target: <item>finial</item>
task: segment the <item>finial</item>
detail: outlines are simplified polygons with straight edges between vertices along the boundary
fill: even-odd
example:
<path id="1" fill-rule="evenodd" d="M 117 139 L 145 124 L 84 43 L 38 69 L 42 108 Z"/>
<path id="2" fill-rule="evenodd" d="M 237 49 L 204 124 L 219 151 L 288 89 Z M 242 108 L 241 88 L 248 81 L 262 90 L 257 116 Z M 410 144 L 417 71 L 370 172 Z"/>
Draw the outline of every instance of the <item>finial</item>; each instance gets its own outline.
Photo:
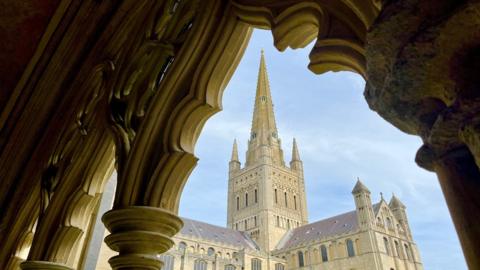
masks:
<path id="1" fill-rule="evenodd" d="M 383 193 L 384 192 L 380 192 L 381 200 L 384 200 Z"/>
<path id="2" fill-rule="evenodd" d="M 262 47 L 261 52 L 262 56 L 264 53 L 264 49 Z"/>

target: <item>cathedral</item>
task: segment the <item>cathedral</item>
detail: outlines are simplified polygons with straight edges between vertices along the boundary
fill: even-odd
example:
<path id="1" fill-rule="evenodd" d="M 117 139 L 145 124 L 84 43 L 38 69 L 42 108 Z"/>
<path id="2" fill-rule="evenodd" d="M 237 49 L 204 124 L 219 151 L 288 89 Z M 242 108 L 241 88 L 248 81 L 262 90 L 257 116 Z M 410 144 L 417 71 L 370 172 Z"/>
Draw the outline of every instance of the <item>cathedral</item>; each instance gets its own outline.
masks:
<path id="1" fill-rule="evenodd" d="M 365 81 L 364 98 L 370 109 L 400 131 L 421 138 L 422 143 L 414 157 L 419 167 L 436 174 L 445 200 L 432 200 L 422 211 L 429 212 L 439 203 L 447 205 L 469 269 L 480 270 L 480 96 L 478 71 L 480 67 L 480 2 L 475 0 L 399 1 L 359 0 L 318 1 L 306 0 L 201 0 L 136 1 L 60 0 L 4 0 L 0 17 L 0 214 L 0 270 L 48 270 L 104 269 L 103 264 L 86 265 L 92 253 L 97 257 L 103 237 L 97 237 L 97 224 L 101 235 L 108 231 L 100 257 L 113 270 L 149 269 L 258 270 L 313 267 L 319 269 L 415 269 L 423 268 L 408 225 L 404 206 L 397 198 L 372 204 L 367 188 L 359 182 L 353 190 L 352 212 L 308 224 L 300 152 L 295 148 L 292 163 L 285 164 L 275 124 L 264 60 L 261 65 L 254 120 L 245 163 L 241 164 L 235 152 L 230 163 L 228 217 L 226 228 L 180 218 L 178 213 L 182 188 L 198 161 L 194 149 L 205 122 L 222 109 L 222 94 L 241 60 L 254 29 L 265 29 L 272 34 L 273 46 L 279 51 L 294 49 L 310 51 L 308 67 L 290 67 L 294 70 L 307 69 L 319 76 L 330 71 L 350 71 L 362 76 Z M 438 253 L 430 252 L 439 261 L 450 262 L 456 255 L 439 247 Z M 435 232 L 436 241 L 444 241 L 445 235 Z M 115 168 L 117 182 L 108 181 Z"/>
<path id="2" fill-rule="evenodd" d="M 159 255 L 164 263 L 164 270 L 284 270 L 303 269 L 318 270 L 423 270 L 418 250 L 411 233 L 404 205 L 394 194 L 388 204 L 382 197 L 379 203 L 372 204 L 368 188 L 358 179 L 352 191 L 355 209 L 326 219 L 309 223 L 308 218 L 303 166 L 297 143 L 294 138 L 290 166 L 285 164 L 281 141 L 278 134 L 264 55 L 262 51 L 258 76 L 252 124 L 245 164 L 243 168 L 238 156 L 238 147 L 235 139 L 229 165 L 227 227 L 222 227 L 182 217 L 185 227 L 173 238 L 175 245 L 165 254 Z M 97 265 L 96 269 L 110 269 L 106 263 Z M 101 257 L 112 254 L 104 254 L 109 249 L 104 245 Z"/>

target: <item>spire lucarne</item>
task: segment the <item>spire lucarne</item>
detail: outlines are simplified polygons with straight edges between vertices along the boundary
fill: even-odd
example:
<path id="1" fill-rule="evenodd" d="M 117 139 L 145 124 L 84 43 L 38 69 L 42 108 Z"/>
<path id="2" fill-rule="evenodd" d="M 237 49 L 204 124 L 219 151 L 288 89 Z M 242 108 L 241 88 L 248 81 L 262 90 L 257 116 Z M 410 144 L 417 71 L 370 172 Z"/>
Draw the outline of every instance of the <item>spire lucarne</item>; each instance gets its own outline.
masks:
<path id="1" fill-rule="evenodd" d="M 258 76 L 256 93 L 250 138 L 247 153 L 246 167 L 256 162 L 269 163 L 284 166 L 283 152 L 281 148 L 281 141 L 278 137 L 278 133 L 276 125 L 271 94 L 270 89 L 264 54 L 262 49 Z"/>

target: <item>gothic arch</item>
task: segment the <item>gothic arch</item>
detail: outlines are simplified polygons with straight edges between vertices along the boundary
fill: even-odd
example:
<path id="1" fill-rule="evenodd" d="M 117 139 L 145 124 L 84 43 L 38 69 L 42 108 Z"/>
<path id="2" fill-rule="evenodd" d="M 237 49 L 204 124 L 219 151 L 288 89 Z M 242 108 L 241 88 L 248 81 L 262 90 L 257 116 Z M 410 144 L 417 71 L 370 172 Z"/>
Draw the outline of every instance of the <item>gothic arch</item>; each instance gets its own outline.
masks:
<path id="1" fill-rule="evenodd" d="M 2 260 L 9 257 L 28 226 L 35 205 L 45 198 L 47 209 L 61 209 L 67 192 L 76 189 L 82 181 L 75 179 L 76 174 L 60 179 L 54 174 L 69 175 L 71 159 L 77 165 L 85 161 L 95 150 L 85 153 L 89 140 L 79 139 L 89 135 L 90 122 L 108 115 L 108 124 L 103 123 L 100 133 L 106 132 L 106 126 L 113 136 L 97 141 L 97 147 L 115 143 L 119 177 L 113 210 L 102 218 L 112 234 L 106 240 L 109 246 L 122 254 L 110 260 L 113 268 L 136 267 L 160 268 L 160 261 L 143 259 L 155 253 L 165 251 L 174 244 L 170 238 L 183 226 L 176 214 L 181 191 L 189 174 L 195 165 L 194 146 L 205 121 L 221 108 L 222 92 L 240 59 L 251 32 L 250 26 L 271 29 L 277 49 L 300 48 L 317 38 L 310 54 L 309 69 L 318 74 L 328 71 L 348 70 L 361 74 L 367 81 L 365 96 L 370 107 L 401 130 L 422 136 L 425 144 L 417 153 L 417 162 L 424 168 L 437 172 L 448 203 L 457 228 L 469 227 L 478 228 L 478 222 L 469 213 L 478 213 L 480 164 L 478 106 L 474 71 L 479 48 L 477 12 L 479 4 L 472 1 L 441 1 L 438 8 L 424 7 L 412 12 L 421 2 L 405 6 L 403 1 L 383 2 L 375 0 L 359 1 L 317 1 L 283 2 L 246 0 L 191 2 L 177 1 L 130 1 L 126 2 L 86 1 L 78 13 L 77 6 L 68 7 L 77 17 L 68 17 L 69 35 L 55 34 L 55 40 L 67 40 L 44 54 L 45 58 L 34 66 L 35 71 L 43 76 L 25 84 L 26 96 L 38 97 L 29 104 L 33 111 L 45 100 L 47 109 L 41 116 L 41 121 L 25 120 L 17 114 L 7 121 L 12 128 L 7 135 L 24 135 L 32 145 L 24 147 L 14 138 L 0 154 L 6 160 L 13 156 L 15 166 L 8 170 L 1 168 L 2 178 L 11 179 L 22 176 L 22 187 L 28 189 L 30 197 L 22 202 L 22 208 L 11 234 L 5 237 L 5 248 L 0 254 Z M 29 260 L 50 260 L 44 239 L 57 233 L 45 229 L 47 223 L 58 224 L 64 210 L 46 210 L 35 237 Z M 470 268 L 477 268 L 480 264 L 478 244 L 479 230 L 458 230 Z M 75 51 L 63 43 L 75 43 L 67 38 L 99 22 L 100 31 L 88 31 L 88 40 L 80 40 Z M 71 212 L 89 212 L 91 199 L 82 195 L 73 196 L 82 206 L 66 208 Z M 79 232 L 59 232 L 59 246 L 77 241 Z M 42 124 L 50 123 L 41 139 L 29 135 L 31 128 L 37 128 L 34 133 L 43 132 Z M 435 53 L 425 48 L 442 48 L 445 53 Z M 6 215 L 10 221 L 16 213 L 13 207 Z M 40 187 L 40 178 L 47 179 L 46 190 Z M 37 179 L 33 188 L 27 185 L 30 179 Z M 33 161 L 21 161 L 30 153 Z M 24 163 L 27 174 L 18 173 Z M 98 8 L 99 12 L 94 14 L 86 11 Z M 63 101 L 56 109 L 55 102 L 59 100 Z M 16 194 L 14 202 L 21 201 Z M 450 71 L 456 67 L 461 72 Z"/>

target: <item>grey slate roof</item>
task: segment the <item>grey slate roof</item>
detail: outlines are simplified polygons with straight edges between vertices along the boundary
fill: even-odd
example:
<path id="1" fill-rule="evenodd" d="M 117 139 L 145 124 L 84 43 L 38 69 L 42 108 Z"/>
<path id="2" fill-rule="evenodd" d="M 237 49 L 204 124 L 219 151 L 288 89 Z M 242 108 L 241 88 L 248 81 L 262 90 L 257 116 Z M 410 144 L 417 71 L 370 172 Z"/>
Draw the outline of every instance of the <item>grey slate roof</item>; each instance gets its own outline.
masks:
<path id="1" fill-rule="evenodd" d="M 182 217 L 183 223 L 184 221 L 184 226 L 179 233 L 180 236 L 192 237 L 205 240 L 229 245 L 236 246 L 240 249 L 245 248 L 247 249 L 258 250 L 258 247 L 252 239 L 244 232 L 238 231 L 231 229 L 210 224 Z"/>
<path id="2" fill-rule="evenodd" d="M 288 232 L 279 243 L 276 248 L 277 250 L 284 249 L 288 249 L 308 242 L 317 240 L 354 231 L 358 229 L 357 214 L 355 210 L 332 217 L 298 227 Z M 377 212 L 381 203 L 373 204 L 374 211 Z"/>

